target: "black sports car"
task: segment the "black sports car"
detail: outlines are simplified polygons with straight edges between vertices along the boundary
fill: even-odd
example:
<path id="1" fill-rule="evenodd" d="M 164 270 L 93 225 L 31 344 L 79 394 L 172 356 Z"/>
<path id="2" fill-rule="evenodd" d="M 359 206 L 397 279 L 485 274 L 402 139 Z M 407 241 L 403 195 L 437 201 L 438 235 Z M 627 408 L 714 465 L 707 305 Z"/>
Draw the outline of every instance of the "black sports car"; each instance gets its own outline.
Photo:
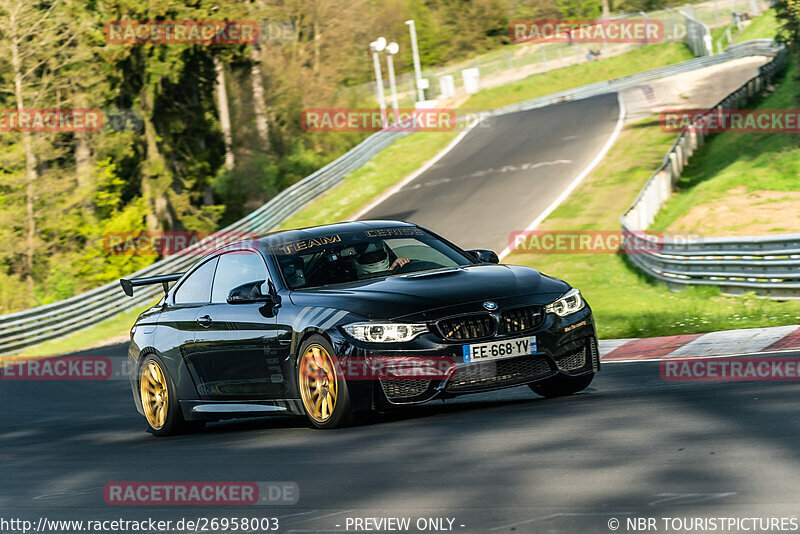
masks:
<path id="1" fill-rule="evenodd" d="M 272 413 L 305 415 L 316 428 L 332 428 L 350 423 L 354 412 L 385 409 L 524 384 L 545 397 L 571 394 L 587 387 L 600 367 L 595 328 L 590 309 L 579 292 L 565 282 L 524 267 L 498 264 L 497 255 L 487 250 L 466 251 L 418 225 L 390 220 L 345 223 L 273 233 L 259 239 L 227 245 L 202 258 L 187 273 L 120 281 L 126 293 L 132 296 L 135 285 L 164 284 L 165 295 L 158 303 L 141 314 L 132 329 L 128 361 L 135 404 L 156 435 L 165 435 L 212 420 Z"/>

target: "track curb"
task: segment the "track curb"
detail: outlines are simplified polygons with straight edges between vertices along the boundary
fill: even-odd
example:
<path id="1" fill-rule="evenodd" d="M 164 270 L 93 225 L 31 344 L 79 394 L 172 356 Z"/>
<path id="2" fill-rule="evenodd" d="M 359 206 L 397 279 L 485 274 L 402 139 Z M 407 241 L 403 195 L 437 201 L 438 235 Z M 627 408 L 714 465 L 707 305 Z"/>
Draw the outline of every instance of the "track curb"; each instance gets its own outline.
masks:
<path id="1" fill-rule="evenodd" d="M 599 340 L 600 357 L 603 362 L 616 362 L 649 361 L 670 358 L 729 356 L 743 354 L 774 353 L 784 351 L 800 350 L 800 324 L 775 327 L 730 330 L 699 334 L 689 334 L 648 338 L 639 338 Z"/>

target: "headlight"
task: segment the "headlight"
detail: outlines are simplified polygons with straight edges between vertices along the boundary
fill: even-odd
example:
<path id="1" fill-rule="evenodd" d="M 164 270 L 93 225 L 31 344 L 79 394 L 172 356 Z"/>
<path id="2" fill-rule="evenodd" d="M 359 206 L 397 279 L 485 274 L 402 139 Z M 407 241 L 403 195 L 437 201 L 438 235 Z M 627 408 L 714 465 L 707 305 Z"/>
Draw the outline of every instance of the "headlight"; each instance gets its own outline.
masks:
<path id="1" fill-rule="evenodd" d="M 549 313 L 554 313 L 561 317 L 567 316 L 580 310 L 585 306 L 585 302 L 582 297 L 580 291 L 577 289 L 572 289 L 557 300 L 549 304 L 545 307 L 545 311 Z"/>
<path id="2" fill-rule="evenodd" d="M 389 323 L 363 322 L 361 323 L 354 323 L 344 326 L 344 330 L 351 336 L 360 341 L 373 342 L 403 342 L 411 340 L 423 333 L 428 332 L 428 327 L 424 324 L 407 324 Z"/>

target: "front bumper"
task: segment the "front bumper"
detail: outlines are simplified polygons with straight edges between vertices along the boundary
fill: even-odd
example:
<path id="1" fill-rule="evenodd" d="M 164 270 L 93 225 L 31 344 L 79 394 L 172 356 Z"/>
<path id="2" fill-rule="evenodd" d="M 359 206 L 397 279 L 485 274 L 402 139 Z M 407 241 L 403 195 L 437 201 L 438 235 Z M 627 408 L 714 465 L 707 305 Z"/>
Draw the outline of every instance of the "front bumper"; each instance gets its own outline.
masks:
<path id="1" fill-rule="evenodd" d="M 588 306 L 564 319 L 549 313 L 543 324 L 536 330 L 522 334 L 497 335 L 488 340 L 454 342 L 445 341 L 433 334 L 426 334 L 400 347 L 356 342 L 344 334 L 334 340 L 335 350 L 344 364 L 350 359 L 375 361 L 420 358 L 441 358 L 453 363 L 441 377 L 403 378 L 374 378 L 370 380 L 348 380 L 351 396 L 368 397 L 368 403 L 354 399 L 356 406 L 375 408 L 418 404 L 437 399 L 449 398 L 464 394 L 483 392 L 532 383 L 558 375 L 567 376 L 579 376 L 599 371 L 600 365 L 596 332 L 591 310 Z M 472 363 L 464 361 L 463 346 L 467 344 L 518 338 L 536 335 L 537 350 L 535 354 Z"/>

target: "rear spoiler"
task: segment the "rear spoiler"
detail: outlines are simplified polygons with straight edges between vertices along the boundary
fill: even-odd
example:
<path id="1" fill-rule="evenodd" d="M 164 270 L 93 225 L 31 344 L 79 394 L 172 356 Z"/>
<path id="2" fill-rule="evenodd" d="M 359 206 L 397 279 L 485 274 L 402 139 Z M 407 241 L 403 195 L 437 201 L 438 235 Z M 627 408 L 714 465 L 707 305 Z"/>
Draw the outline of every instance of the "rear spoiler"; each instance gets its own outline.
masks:
<path id="1" fill-rule="evenodd" d="M 177 273 L 173 274 L 161 275 L 143 278 L 133 279 L 120 279 L 120 283 L 123 290 L 129 297 L 133 297 L 133 288 L 140 286 L 151 285 L 161 283 L 166 295 L 169 289 L 168 283 L 179 280 L 185 273 Z"/>

